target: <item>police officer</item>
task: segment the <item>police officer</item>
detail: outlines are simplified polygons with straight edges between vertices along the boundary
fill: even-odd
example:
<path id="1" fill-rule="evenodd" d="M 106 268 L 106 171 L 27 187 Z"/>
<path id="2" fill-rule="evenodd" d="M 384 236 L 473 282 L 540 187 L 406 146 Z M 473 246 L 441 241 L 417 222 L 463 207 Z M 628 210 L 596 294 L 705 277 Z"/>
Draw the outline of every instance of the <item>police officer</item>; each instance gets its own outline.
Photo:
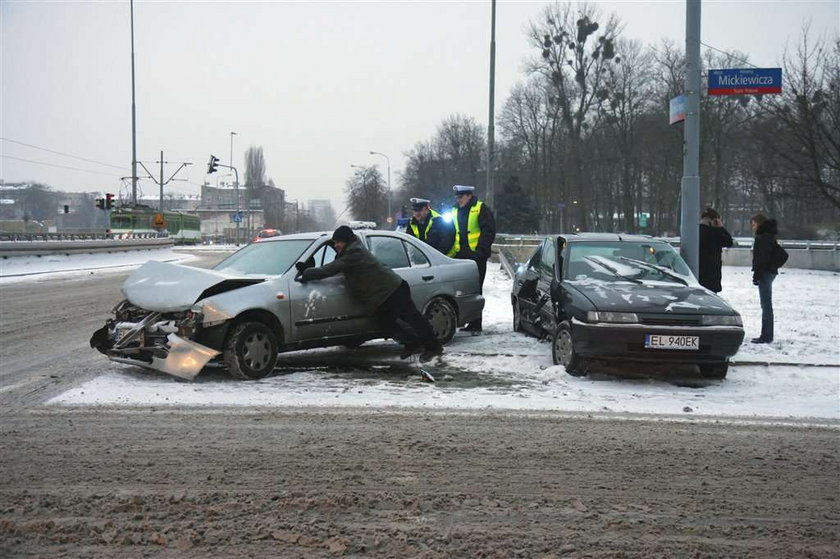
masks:
<path id="1" fill-rule="evenodd" d="M 410 198 L 413 214 L 405 233 L 415 237 L 431 246 L 443 254 L 447 254 L 454 242 L 454 229 L 441 214 L 430 208 L 430 200 L 418 198 Z"/>
<path id="2" fill-rule="evenodd" d="M 491 257 L 491 247 L 495 238 L 496 230 L 494 217 L 489 207 L 474 196 L 475 186 L 454 185 L 453 189 L 458 204 L 452 207 L 451 214 L 455 232 L 454 244 L 446 255 L 454 258 L 474 260 L 478 267 L 481 287 L 485 280 L 487 260 Z M 471 322 L 463 329 L 475 333 L 482 331 L 482 322 L 480 318 Z"/>

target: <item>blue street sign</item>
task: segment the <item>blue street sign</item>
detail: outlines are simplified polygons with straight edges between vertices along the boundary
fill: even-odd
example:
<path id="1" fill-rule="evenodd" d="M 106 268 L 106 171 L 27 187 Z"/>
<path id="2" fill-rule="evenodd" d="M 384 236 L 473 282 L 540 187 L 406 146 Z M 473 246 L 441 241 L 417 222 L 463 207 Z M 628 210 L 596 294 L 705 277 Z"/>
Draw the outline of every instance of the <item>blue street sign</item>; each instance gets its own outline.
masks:
<path id="1" fill-rule="evenodd" d="M 708 71 L 708 95 L 714 95 L 773 94 L 782 92 L 782 68 L 748 68 L 746 69 L 714 69 Z"/>
<path id="2" fill-rule="evenodd" d="M 242 220 L 242 215 L 239 213 L 233 213 L 235 214 L 231 214 L 231 221 L 232 221 L 236 223 L 240 223 Z"/>

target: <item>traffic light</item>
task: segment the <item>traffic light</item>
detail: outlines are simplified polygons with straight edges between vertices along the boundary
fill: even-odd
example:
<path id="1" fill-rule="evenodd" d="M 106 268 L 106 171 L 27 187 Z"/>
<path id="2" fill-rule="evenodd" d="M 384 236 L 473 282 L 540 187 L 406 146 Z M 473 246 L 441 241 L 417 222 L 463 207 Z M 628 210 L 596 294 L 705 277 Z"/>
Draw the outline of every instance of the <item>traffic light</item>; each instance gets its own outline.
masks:
<path id="1" fill-rule="evenodd" d="M 101 198 L 97 198 L 96 201 L 96 208 L 104 210 L 105 208 L 105 199 Z"/>
<path id="2" fill-rule="evenodd" d="M 63 205 L 63 213 L 65 214 L 69 214 L 69 205 Z"/>
<path id="3" fill-rule="evenodd" d="M 114 203 L 114 194 L 110 193 L 106 193 L 106 202 L 105 206 L 107 210 L 109 210 L 113 209 Z"/>
<path id="4" fill-rule="evenodd" d="M 216 172 L 219 159 L 211 154 L 208 164 L 208 168 L 207 173 L 210 174 Z"/>

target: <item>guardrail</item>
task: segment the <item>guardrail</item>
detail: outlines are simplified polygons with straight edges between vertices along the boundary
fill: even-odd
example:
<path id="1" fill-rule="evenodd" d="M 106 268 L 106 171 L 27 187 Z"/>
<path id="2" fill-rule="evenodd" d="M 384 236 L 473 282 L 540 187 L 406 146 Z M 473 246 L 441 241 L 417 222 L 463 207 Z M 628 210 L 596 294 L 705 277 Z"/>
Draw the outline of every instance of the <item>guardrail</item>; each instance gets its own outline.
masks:
<path id="1" fill-rule="evenodd" d="M 139 239 L 168 238 L 168 236 L 155 233 L 0 233 L 0 242 L 4 241 L 21 242 L 46 241 L 75 241 L 98 240 L 123 239 Z"/>
<path id="2" fill-rule="evenodd" d="M 17 241 L 0 240 L 0 257 L 4 258 L 28 256 L 43 256 L 57 254 L 69 255 L 73 254 L 113 252 L 122 252 L 138 250 L 147 250 L 172 247 L 174 243 L 170 237 L 151 237 L 145 238 L 121 239 L 103 239 L 63 241 L 57 240 L 34 240 L 21 242 Z"/>
<path id="3" fill-rule="evenodd" d="M 778 242 L 789 252 L 789 260 L 784 267 L 791 268 L 832 271 L 836 272 L 840 271 L 840 243 L 828 241 L 812 241 L 782 240 Z M 504 252 L 509 260 L 520 262 L 526 260 L 545 236 L 529 235 L 497 235 L 497 242 L 493 245 L 500 253 Z M 722 256 L 723 264 L 729 266 L 740 266 L 749 267 L 752 263 L 752 243 L 746 244 L 739 241 L 739 246 L 723 250 Z M 679 239 L 671 238 L 657 238 L 674 246 L 679 248 Z"/>

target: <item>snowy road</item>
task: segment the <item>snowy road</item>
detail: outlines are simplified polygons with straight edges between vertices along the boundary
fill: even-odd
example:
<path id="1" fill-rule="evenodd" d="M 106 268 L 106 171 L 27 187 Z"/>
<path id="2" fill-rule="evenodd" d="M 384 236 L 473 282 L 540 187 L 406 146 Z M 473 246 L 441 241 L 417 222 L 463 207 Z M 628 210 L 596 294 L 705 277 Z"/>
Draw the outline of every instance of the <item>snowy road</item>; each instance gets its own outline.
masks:
<path id="1" fill-rule="evenodd" d="M 837 275 L 789 271 L 776 283 L 780 313 L 792 318 L 773 347 L 745 347 L 741 362 L 800 362 L 825 365 L 735 365 L 726 381 L 705 384 L 672 375 L 666 379 L 571 378 L 551 363 L 547 344 L 510 331 L 508 280 L 494 270 L 488 280 L 487 336 L 458 338 L 447 350 L 448 370 L 438 370 L 436 385 L 421 383 L 413 366 L 400 362 L 393 343 L 367 344 L 357 351 L 334 349 L 285 355 L 276 375 L 259 382 L 232 381 L 218 371 L 203 373 L 194 384 L 110 363 L 86 344 L 117 299 L 125 272 L 97 270 L 0 285 L 0 556 L 329 557 L 342 555 L 403 557 L 674 556 L 835 557 L 838 546 L 837 481 L 840 474 L 840 449 L 837 443 Z M 758 319 L 748 314 L 757 298 L 742 271 L 725 270 L 726 293 L 746 315 L 749 336 Z M 209 265 L 215 257 L 201 256 L 195 264 Z"/>
<path id="2" fill-rule="evenodd" d="M 786 270 L 775 283 L 778 340 L 768 347 L 745 344 L 735 358 L 727 381 L 703 381 L 690 371 L 637 369 L 633 378 L 596 375 L 581 379 L 566 375 L 562 367 L 552 365 L 549 344 L 511 331 L 510 280 L 495 267 L 489 271 L 486 287 L 485 335 L 476 338 L 461 334 L 447 347 L 445 365 L 433 369 L 438 381 L 434 386 L 420 381 L 416 366 L 399 360 L 397 345 L 386 341 L 372 342 L 357 350 L 338 348 L 284 354 L 276 375 L 256 382 L 239 382 L 228 378 L 220 371 L 205 372 L 196 382 L 186 383 L 164 375 L 84 357 L 102 372 L 84 383 L 52 398 L 49 403 L 62 405 L 324 407 L 487 409 L 626 413 L 837 420 L 840 391 L 840 276 L 835 273 Z M 746 268 L 725 268 L 723 293 L 744 316 L 748 339 L 757 334 L 760 313 L 757 294 Z"/>

